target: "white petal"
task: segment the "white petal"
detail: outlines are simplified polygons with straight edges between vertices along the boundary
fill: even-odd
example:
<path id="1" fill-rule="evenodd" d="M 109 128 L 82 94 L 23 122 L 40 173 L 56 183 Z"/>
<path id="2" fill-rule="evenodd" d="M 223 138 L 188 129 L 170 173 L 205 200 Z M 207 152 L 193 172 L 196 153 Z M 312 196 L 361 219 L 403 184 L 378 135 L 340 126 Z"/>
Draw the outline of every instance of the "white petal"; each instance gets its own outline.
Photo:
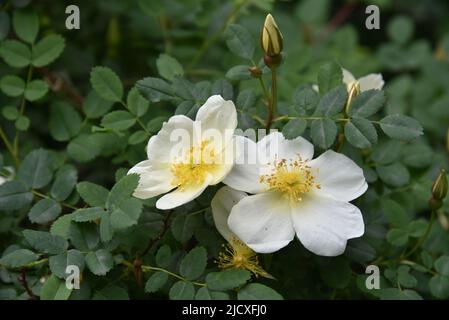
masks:
<path id="1" fill-rule="evenodd" d="M 172 209 L 182 205 L 189 202 L 199 196 L 207 187 L 212 179 L 212 175 L 207 175 L 204 181 L 201 185 L 190 185 L 183 188 L 179 188 L 161 197 L 156 203 L 156 207 L 163 210 Z"/>
<path id="2" fill-rule="evenodd" d="M 239 201 L 232 209 L 228 220 L 228 224 L 231 230 L 245 243 L 256 252 L 263 253 L 269 253 L 274 252 L 284 247 L 294 238 L 294 234 L 289 203 L 286 199 L 273 192 L 268 192 L 246 197 Z"/>
<path id="3" fill-rule="evenodd" d="M 336 199 L 346 201 L 351 201 L 363 194 L 367 188 L 367 184 L 364 177 L 362 169 L 354 162 L 343 154 L 337 153 L 329 149 L 317 158 L 308 163 L 312 169 L 312 173 L 315 177 L 315 182 L 320 184 L 321 188 L 316 191 L 326 196 L 330 196 Z"/>
<path id="4" fill-rule="evenodd" d="M 148 159 L 137 164 L 128 171 L 128 174 L 132 174 L 134 173 L 140 175 L 139 183 L 133 195 L 137 198 L 144 199 L 148 199 L 159 195 L 167 192 L 174 188 L 172 184 L 173 178 L 172 174 L 168 166 L 160 165 L 161 164 L 153 165 Z"/>
<path id="5" fill-rule="evenodd" d="M 209 185 L 215 185 L 223 181 L 228 175 L 231 171 L 233 167 L 232 162 L 231 164 L 217 165 L 215 169 L 214 170 L 209 172 L 211 176 L 211 181 L 210 179 Z"/>
<path id="6" fill-rule="evenodd" d="M 364 232 L 364 226 L 362 214 L 357 207 L 347 202 L 341 201 L 326 197 L 322 197 L 317 194 L 310 194 L 301 201 L 296 208 L 292 209 L 292 218 L 295 230 L 298 238 L 305 248 L 318 255 L 327 256 L 336 256 L 342 254 L 346 247 L 347 240 L 353 238 L 362 236 Z"/>
<path id="7" fill-rule="evenodd" d="M 274 132 L 261 139 L 258 143 L 258 156 L 259 160 L 262 164 L 272 162 L 276 160 L 287 159 L 298 159 L 298 155 L 304 161 L 312 159 L 314 150 L 313 145 L 301 136 L 291 140 L 286 139 L 281 132 Z"/>
<path id="8" fill-rule="evenodd" d="M 233 168 L 235 160 L 235 148 L 234 144 L 236 144 L 233 137 L 226 145 L 224 149 L 218 152 L 213 160 L 216 168 L 210 172 L 212 174 L 213 178 L 209 184 L 214 185 L 222 181 L 227 177 Z M 214 145 L 214 149 L 217 150 L 215 147 Z"/>
<path id="9" fill-rule="evenodd" d="M 171 163 L 175 157 L 183 156 L 184 150 L 189 149 L 193 144 L 194 132 L 194 122 L 188 117 L 181 115 L 172 116 L 167 122 L 165 122 L 157 135 L 151 137 L 148 143 L 147 150 L 148 159 L 154 162 L 167 163 Z"/>
<path id="10" fill-rule="evenodd" d="M 266 188 L 259 182 L 261 171 L 260 173 L 257 155 L 257 144 L 252 140 L 242 136 L 236 136 L 234 140 L 236 149 L 235 152 L 236 156 L 234 165 L 231 171 L 225 178 L 223 182 L 232 188 L 250 193 L 257 193 L 261 192 Z"/>
<path id="11" fill-rule="evenodd" d="M 352 73 L 350 72 L 346 69 L 342 68 L 343 80 L 344 83 L 348 86 L 349 86 L 356 80 Z"/>
<path id="12" fill-rule="evenodd" d="M 360 90 L 361 92 L 373 89 L 380 90 L 382 89 L 384 85 L 384 81 L 382 75 L 380 74 L 369 74 L 369 75 L 362 77 L 358 80 L 360 86 Z"/>
<path id="13" fill-rule="evenodd" d="M 228 222 L 228 218 L 231 211 L 232 207 L 236 204 L 242 199 L 248 195 L 243 192 L 235 190 L 229 187 L 225 186 L 220 189 L 216 194 L 212 200 L 211 203 L 212 212 L 215 224 L 220 234 L 229 242 L 230 242 L 233 237 L 236 237 L 234 233 L 229 229 Z"/>
<path id="14" fill-rule="evenodd" d="M 237 125 L 237 114 L 236 109 L 233 102 L 229 100 L 227 101 L 223 99 L 220 95 L 215 95 L 210 97 L 199 109 L 196 116 L 196 121 L 201 121 L 201 127 L 202 131 L 213 129 L 217 130 L 222 133 L 228 130 L 233 132 Z"/>
<path id="15" fill-rule="evenodd" d="M 313 84 L 312 87 L 313 90 L 319 93 L 319 86 L 317 84 Z"/>

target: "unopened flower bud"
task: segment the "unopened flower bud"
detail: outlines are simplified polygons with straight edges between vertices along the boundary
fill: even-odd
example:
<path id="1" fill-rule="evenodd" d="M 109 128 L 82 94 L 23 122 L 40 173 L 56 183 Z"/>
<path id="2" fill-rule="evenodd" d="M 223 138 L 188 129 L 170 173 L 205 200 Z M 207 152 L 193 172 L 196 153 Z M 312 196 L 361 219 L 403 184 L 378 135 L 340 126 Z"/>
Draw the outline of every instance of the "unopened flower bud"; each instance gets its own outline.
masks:
<path id="1" fill-rule="evenodd" d="M 267 56 L 274 57 L 280 55 L 282 51 L 283 47 L 283 38 L 281 33 L 272 15 L 269 13 L 266 17 L 260 39 L 262 48 Z"/>
<path id="2" fill-rule="evenodd" d="M 432 198 L 433 198 L 437 200 L 442 200 L 446 197 L 448 189 L 448 184 L 445 170 L 441 169 L 439 174 L 432 186 Z"/>

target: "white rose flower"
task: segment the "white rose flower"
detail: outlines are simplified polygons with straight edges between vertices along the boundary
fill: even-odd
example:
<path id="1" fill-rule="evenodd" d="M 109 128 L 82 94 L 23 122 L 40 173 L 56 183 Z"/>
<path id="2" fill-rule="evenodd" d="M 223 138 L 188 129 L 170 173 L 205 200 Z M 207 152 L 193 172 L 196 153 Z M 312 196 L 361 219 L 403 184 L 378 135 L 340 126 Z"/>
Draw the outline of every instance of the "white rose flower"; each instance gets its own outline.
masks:
<path id="1" fill-rule="evenodd" d="M 331 150 L 325 152 L 317 158 L 312 160 L 314 150 L 313 145 L 301 137 L 287 141 L 281 133 L 276 132 L 268 135 L 257 143 L 242 137 L 236 138 L 239 153 L 234 167 L 223 183 L 235 189 L 255 194 L 241 199 L 231 210 L 228 220 L 229 227 L 240 239 L 256 252 L 267 253 L 276 251 L 287 245 L 296 235 L 304 247 L 316 254 L 324 256 L 336 256 L 343 253 L 348 239 L 362 236 L 364 232 L 364 222 L 360 210 L 349 202 L 363 194 L 368 189 L 362 169 L 347 157 Z M 256 154 L 258 161 L 250 163 Z"/>
<path id="2" fill-rule="evenodd" d="M 342 67 L 343 81 L 347 86 L 347 91 L 350 92 L 353 86 L 358 87 L 358 91 L 361 92 L 367 91 L 373 89 L 380 90 L 384 87 L 384 82 L 382 74 L 369 74 L 358 79 L 355 78 L 352 73 Z M 319 92 L 319 87 L 315 84 L 311 86 L 315 91 Z"/>
<path id="3" fill-rule="evenodd" d="M 139 163 L 129 170 L 128 174 L 139 174 L 140 178 L 138 186 L 134 193 L 135 197 L 143 199 L 151 198 L 173 190 L 159 199 L 155 206 L 160 209 L 170 209 L 184 204 L 199 196 L 209 185 L 214 185 L 222 181 L 232 168 L 233 162 L 232 152 L 234 131 L 237 125 L 237 116 L 236 109 L 232 101 L 225 101 L 220 95 L 213 95 L 198 110 L 195 121 L 183 115 L 174 116 L 164 123 L 158 134 L 150 138 L 147 148 L 148 159 Z"/>

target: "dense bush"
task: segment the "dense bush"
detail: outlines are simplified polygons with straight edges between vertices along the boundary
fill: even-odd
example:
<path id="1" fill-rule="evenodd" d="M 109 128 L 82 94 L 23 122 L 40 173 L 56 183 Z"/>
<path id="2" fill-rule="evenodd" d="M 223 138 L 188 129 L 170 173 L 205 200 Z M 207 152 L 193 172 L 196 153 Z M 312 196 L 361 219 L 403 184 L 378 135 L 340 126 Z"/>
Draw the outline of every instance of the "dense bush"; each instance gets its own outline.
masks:
<path id="1" fill-rule="evenodd" d="M 258 0 L 211 1 L 201 0 L 82 1 L 80 29 L 66 30 L 66 1 L 7 0 L 0 3 L 0 149 L 0 299 L 372 299 L 449 299 L 449 201 L 444 192 L 449 148 L 449 42 L 448 23 L 449 4 L 445 1 L 344 1 L 314 0 L 290 1 Z M 146 148 L 149 139 L 157 134 L 167 120 L 175 114 L 195 119 L 198 109 L 214 94 L 235 102 L 239 129 L 278 129 L 288 140 L 301 136 L 314 144 L 316 157 L 330 149 L 342 153 L 361 167 L 369 189 L 352 203 L 363 213 L 364 235 L 348 241 L 344 255 L 325 257 L 296 240 L 277 252 L 256 254 L 242 243 L 237 247 L 227 243 L 215 226 L 211 202 L 223 183 L 210 186 L 195 200 L 165 211 L 156 207 L 157 198 L 134 197 L 140 176 L 127 174 L 130 168 L 147 159 Z M 273 13 L 283 37 L 282 63 L 272 69 L 265 64 L 259 38 L 267 13 Z M 372 73 L 381 73 L 386 85 L 363 89 L 362 82 L 344 83 L 344 67 L 358 79 Z M 380 30 L 365 29 L 365 7 L 373 2 L 380 7 Z M 65 286 L 66 265 L 77 265 L 82 273 L 80 290 Z M 366 289 L 367 265 L 380 267 L 380 289 Z M 247 259 L 248 264 L 235 264 L 234 257 Z"/>

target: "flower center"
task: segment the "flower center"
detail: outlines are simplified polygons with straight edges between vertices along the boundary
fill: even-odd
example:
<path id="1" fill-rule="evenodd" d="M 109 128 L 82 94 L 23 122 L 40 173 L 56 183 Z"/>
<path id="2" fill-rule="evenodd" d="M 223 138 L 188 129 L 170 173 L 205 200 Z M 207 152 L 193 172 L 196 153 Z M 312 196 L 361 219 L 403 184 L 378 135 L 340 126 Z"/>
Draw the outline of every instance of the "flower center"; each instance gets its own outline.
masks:
<path id="1" fill-rule="evenodd" d="M 187 150 L 185 157 L 171 165 L 171 171 L 174 177 L 171 184 L 182 189 L 189 185 L 201 185 L 204 181 L 208 173 L 212 171 L 216 166 L 215 162 L 216 154 L 214 149 L 209 146 L 209 140 L 203 140 L 200 145 L 194 146 Z"/>
<path id="2" fill-rule="evenodd" d="M 303 161 L 299 158 L 298 160 L 289 160 L 283 159 L 279 162 L 275 162 L 272 173 L 260 176 L 260 182 L 267 184 L 269 190 L 273 190 L 281 193 L 290 199 L 291 201 L 298 202 L 302 201 L 303 195 L 309 192 L 313 187 L 320 189 L 320 185 L 316 183 L 310 167 Z"/>

